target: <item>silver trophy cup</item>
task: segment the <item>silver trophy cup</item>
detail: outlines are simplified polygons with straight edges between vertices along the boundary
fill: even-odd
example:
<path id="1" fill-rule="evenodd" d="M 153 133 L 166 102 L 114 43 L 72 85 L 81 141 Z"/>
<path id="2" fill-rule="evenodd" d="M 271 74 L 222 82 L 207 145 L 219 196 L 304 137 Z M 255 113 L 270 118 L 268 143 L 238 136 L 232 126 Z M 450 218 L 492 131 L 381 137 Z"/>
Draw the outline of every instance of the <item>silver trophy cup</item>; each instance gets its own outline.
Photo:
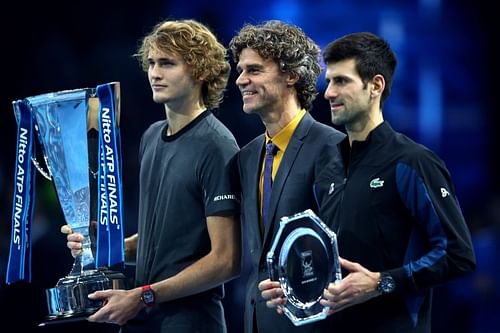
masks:
<path id="1" fill-rule="evenodd" d="M 280 222 L 280 227 L 274 239 L 271 249 L 267 255 L 267 262 L 271 280 L 279 281 L 287 301 L 283 307 L 283 312 L 295 326 L 299 326 L 326 318 L 329 308 L 320 304 L 323 292 L 330 282 L 336 282 L 341 280 L 340 262 L 337 247 L 336 235 L 326 225 L 311 209 L 291 216 L 283 217 Z"/>
<path id="2" fill-rule="evenodd" d="M 42 169 L 41 162 L 34 158 L 33 162 L 39 171 L 54 183 L 56 191 L 66 222 L 73 230 L 84 236 L 82 255 L 76 257 L 70 273 L 59 280 L 54 288 L 46 289 L 49 317 L 40 325 L 84 319 L 102 306 L 101 301 L 90 300 L 87 295 L 98 290 L 124 288 L 125 278 L 123 274 L 104 268 L 97 268 L 92 249 L 94 237 L 91 237 L 90 226 L 97 219 L 99 148 L 99 99 L 94 88 L 86 88 L 52 93 L 25 98 L 35 122 L 35 127 L 43 154 L 47 170 Z M 116 124 L 119 125 L 120 87 L 118 82 L 109 84 L 112 90 L 116 109 Z"/>

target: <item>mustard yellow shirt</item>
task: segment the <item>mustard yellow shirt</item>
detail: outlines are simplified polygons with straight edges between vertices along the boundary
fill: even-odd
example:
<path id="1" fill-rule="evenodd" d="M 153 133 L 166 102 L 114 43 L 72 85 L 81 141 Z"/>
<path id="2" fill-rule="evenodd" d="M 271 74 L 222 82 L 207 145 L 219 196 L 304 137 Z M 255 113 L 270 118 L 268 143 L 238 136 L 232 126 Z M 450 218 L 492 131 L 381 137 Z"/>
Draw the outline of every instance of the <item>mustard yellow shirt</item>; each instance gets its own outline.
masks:
<path id="1" fill-rule="evenodd" d="M 266 145 L 270 140 L 277 146 L 278 150 L 276 154 L 273 159 L 272 176 L 273 181 L 278 170 L 283 156 L 293 134 L 299 123 L 304 116 L 306 111 L 302 108 L 297 114 L 287 126 L 286 126 L 271 139 L 266 132 Z M 259 185 L 259 192 L 260 214 L 260 225 L 261 233 L 263 234 L 264 227 L 263 224 L 263 187 L 264 165 L 265 158 L 262 158 L 262 162 L 260 174 Z M 264 154 L 265 156 L 265 149 Z"/>

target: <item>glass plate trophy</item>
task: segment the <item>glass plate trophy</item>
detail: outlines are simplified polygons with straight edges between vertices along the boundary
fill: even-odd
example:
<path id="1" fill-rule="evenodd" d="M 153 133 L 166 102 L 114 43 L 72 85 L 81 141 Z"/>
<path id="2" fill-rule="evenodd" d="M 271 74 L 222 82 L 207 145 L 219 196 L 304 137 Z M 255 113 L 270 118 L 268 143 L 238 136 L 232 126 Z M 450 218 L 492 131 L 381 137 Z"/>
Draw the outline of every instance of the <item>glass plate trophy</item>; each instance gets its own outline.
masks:
<path id="1" fill-rule="evenodd" d="M 341 280 L 341 271 L 336 236 L 312 210 L 308 210 L 294 215 L 281 218 L 279 230 L 276 235 L 271 248 L 267 255 L 267 262 L 271 280 L 280 282 L 282 288 L 287 301 L 283 306 L 283 311 L 296 327 L 326 318 L 329 308 L 319 304 L 324 290 L 330 282 L 337 282 Z"/>
<path id="2" fill-rule="evenodd" d="M 31 280 L 31 218 L 34 204 L 36 167 L 47 179 L 52 180 L 67 224 L 84 237 L 82 254 L 76 257 L 70 273 L 58 281 L 55 287 L 46 290 L 48 315 L 43 325 L 84 319 L 102 306 L 102 302 L 88 299 L 88 295 L 98 290 L 124 288 L 125 277 L 122 273 L 104 268 L 124 264 L 123 245 L 121 173 L 119 124 L 120 108 L 120 86 L 118 81 L 91 88 L 61 91 L 30 97 L 12 102 L 18 127 L 11 241 L 7 278 L 7 283 Z M 35 151 L 37 147 L 41 150 L 47 170 L 43 169 Z M 37 137 L 40 144 L 34 144 Z"/>

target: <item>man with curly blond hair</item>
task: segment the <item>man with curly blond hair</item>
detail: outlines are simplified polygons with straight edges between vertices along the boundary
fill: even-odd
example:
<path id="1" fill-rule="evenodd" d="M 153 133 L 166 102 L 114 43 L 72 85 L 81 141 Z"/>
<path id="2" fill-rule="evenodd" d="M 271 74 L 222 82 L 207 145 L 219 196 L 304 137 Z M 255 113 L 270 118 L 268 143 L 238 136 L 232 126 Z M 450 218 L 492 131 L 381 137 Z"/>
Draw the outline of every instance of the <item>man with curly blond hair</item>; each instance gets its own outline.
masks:
<path id="1" fill-rule="evenodd" d="M 148 77 L 154 101 L 164 105 L 166 119 L 152 124 L 143 134 L 140 147 L 140 191 L 138 233 L 125 239 L 125 253 L 127 261 L 136 261 L 136 288 L 129 290 L 109 290 L 96 292 L 88 297 L 104 301 L 105 306 L 89 317 L 90 321 L 114 323 L 124 325 L 121 332 L 227 332 L 221 300 L 223 296 L 223 283 L 239 274 L 240 266 L 240 229 L 236 217 L 240 211 L 231 164 L 238 147 L 233 135 L 212 113 L 212 109 L 217 108 L 221 102 L 230 71 L 225 49 L 205 26 L 193 20 L 179 20 L 161 22 L 143 39 L 136 55 Z M 76 256 L 81 248 L 81 236 L 71 232 L 68 236 L 68 246 Z"/>
<path id="2" fill-rule="evenodd" d="M 321 70 L 319 62 L 320 48 L 298 27 L 278 21 L 269 21 L 259 25 L 245 25 L 229 44 L 239 75 L 236 81 L 242 95 L 244 113 L 258 115 L 265 126 L 266 131 L 241 149 L 237 156 L 237 163 L 241 181 L 242 197 L 242 222 L 248 244 L 251 267 L 245 303 L 245 332 L 313 332 L 317 326 L 312 324 L 296 327 L 284 316 L 280 316 L 274 310 L 266 308 L 266 302 L 259 292 L 259 287 L 264 293 L 277 282 L 270 281 L 266 261 L 266 256 L 278 231 L 280 219 L 308 209 L 318 212 L 319 208 L 314 195 L 314 187 L 321 171 L 337 154 L 336 144 L 345 136 L 340 132 L 314 120 L 308 111 L 312 109 L 312 102 L 317 94 L 316 83 Z M 272 167 L 266 168 L 271 171 L 272 187 L 268 190 L 264 169 L 272 159 Z"/>

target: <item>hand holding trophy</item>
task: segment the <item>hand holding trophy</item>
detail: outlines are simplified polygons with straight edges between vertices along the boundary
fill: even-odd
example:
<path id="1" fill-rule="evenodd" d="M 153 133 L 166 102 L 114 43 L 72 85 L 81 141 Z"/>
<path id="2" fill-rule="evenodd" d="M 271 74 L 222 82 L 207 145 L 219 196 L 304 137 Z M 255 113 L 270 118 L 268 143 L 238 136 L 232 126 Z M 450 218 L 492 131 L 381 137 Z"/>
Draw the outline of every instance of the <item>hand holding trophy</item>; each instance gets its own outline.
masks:
<path id="1" fill-rule="evenodd" d="M 270 280 L 279 282 L 286 301 L 282 306 L 283 311 L 296 327 L 302 325 L 326 318 L 329 308 L 320 304 L 323 292 L 330 282 L 336 282 L 341 280 L 341 271 L 336 236 L 312 210 L 309 209 L 303 212 L 281 218 L 280 227 L 274 239 L 271 249 L 267 255 L 267 262 L 270 275 Z"/>
<path id="2" fill-rule="evenodd" d="M 123 287 L 124 275 L 104 268 L 123 264 L 123 235 L 119 122 L 120 108 L 120 87 L 118 81 L 91 88 L 63 91 L 34 96 L 12 102 L 18 127 L 11 243 L 7 279 L 8 284 L 21 280 L 30 281 L 31 243 L 31 215 L 34 203 L 35 170 L 31 162 L 45 177 L 53 182 L 66 222 L 72 230 L 83 236 L 83 250 L 77 257 L 69 274 L 58 281 L 55 287 L 46 290 L 49 316 L 44 324 L 83 319 L 100 308 L 102 302 L 90 300 L 87 295 L 98 290 Z M 91 221 L 97 221 L 96 260 L 92 252 L 89 229 Z M 36 158 L 35 141 L 38 137 L 47 168 L 45 172 Z"/>

